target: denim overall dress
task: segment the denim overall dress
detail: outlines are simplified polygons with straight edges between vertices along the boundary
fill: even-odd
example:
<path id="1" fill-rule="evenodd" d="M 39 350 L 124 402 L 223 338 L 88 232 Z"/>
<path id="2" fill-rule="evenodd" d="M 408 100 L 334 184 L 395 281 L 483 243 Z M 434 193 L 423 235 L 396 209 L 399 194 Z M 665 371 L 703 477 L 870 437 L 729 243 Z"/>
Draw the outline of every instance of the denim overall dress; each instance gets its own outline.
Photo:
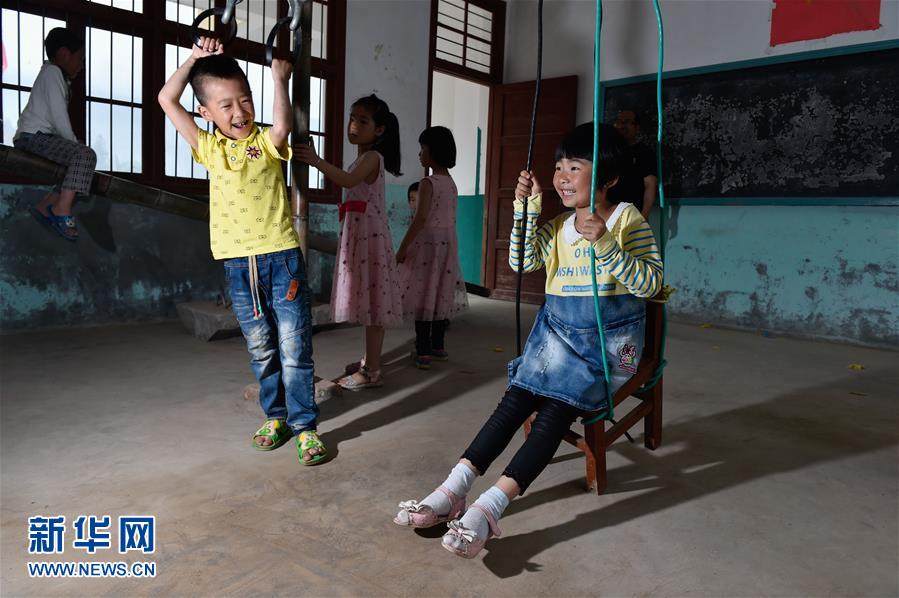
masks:
<path id="1" fill-rule="evenodd" d="M 561 400 L 588 413 L 603 411 L 608 408 L 605 374 L 601 359 L 604 355 L 608 364 L 612 395 L 636 372 L 643 349 L 645 333 L 645 300 L 631 295 L 600 296 L 599 301 L 606 347 L 601 347 L 595 312 L 593 296 L 559 296 L 547 294 L 521 356 L 508 363 L 509 383 L 541 395 Z"/>

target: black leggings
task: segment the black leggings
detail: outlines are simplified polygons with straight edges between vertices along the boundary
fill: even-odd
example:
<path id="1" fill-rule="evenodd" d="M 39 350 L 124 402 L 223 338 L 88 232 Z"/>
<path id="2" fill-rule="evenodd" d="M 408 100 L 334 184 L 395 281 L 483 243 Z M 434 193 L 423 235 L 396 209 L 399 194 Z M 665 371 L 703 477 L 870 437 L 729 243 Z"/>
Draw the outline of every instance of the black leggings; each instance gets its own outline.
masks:
<path id="1" fill-rule="evenodd" d="M 445 332 L 448 325 L 448 320 L 437 320 L 433 321 L 415 321 L 416 339 L 416 354 L 423 356 L 431 356 L 434 350 L 443 351 L 445 347 Z"/>
<path id="2" fill-rule="evenodd" d="M 517 481 L 521 495 L 547 465 L 557 450 L 565 433 L 582 411 L 562 401 L 539 395 L 515 386 L 510 386 L 494 411 L 465 452 L 462 457 L 469 460 L 481 473 L 485 472 L 506 447 L 528 418 L 536 411 L 536 416 L 529 435 L 502 474 Z"/>

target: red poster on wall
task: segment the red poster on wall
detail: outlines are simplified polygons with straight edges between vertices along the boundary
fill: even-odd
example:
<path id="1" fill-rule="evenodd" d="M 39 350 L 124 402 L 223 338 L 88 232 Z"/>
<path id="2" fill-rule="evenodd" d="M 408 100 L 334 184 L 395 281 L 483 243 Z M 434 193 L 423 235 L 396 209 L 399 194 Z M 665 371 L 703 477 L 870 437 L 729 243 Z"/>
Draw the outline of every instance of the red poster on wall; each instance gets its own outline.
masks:
<path id="1" fill-rule="evenodd" d="M 776 0 L 772 13 L 771 36 L 770 46 L 798 41 L 818 39 L 841 33 L 879 29 L 880 25 L 880 10 L 881 0 Z"/>

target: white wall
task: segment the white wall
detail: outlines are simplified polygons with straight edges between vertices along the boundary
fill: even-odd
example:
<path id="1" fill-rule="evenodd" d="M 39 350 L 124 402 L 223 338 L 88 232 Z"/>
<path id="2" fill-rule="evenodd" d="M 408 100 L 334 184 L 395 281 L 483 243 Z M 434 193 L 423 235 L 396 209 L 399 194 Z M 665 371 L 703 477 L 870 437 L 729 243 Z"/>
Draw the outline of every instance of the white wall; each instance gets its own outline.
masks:
<path id="1" fill-rule="evenodd" d="M 359 97 L 374 93 L 386 101 L 399 120 L 401 133 L 402 166 L 403 176 L 399 178 L 387 175 L 387 184 L 408 184 L 421 178 L 423 172 L 418 161 L 418 135 L 426 126 L 430 13 L 430 2 L 425 0 L 348 0 L 347 5 L 345 92 L 345 114 L 349 113 L 350 106 Z M 348 143 L 344 132 L 344 162 L 347 167 L 356 157 L 356 148 Z"/>
<path id="2" fill-rule="evenodd" d="M 899 0 L 882 0 L 880 30 L 835 35 L 824 39 L 786 44 L 770 47 L 770 25 L 773 2 L 766 0 L 663 0 L 661 4 L 665 31 L 665 71 L 899 38 Z M 551 0 L 544 3 L 544 28 L 543 77 L 578 74 L 578 122 L 592 120 L 593 76 L 593 51 L 595 4 L 594 0 Z M 601 79 L 607 80 L 655 72 L 658 51 L 655 15 L 651 0 L 604 0 L 601 57 Z M 509 0 L 507 7 L 505 82 L 532 80 L 536 77 L 536 0 Z"/>
<path id="3" fill-rule="evenodd" d="M 446 126 L 452 130 L 457 148 L 457 165 L 450 172 L 456 184 L 460 195 L 475 195 L 476 168 L 480 169 L 479 187 L 483 193 L 485 178 L 487 126 L 489 103 L 489 87 L 440 73 L 435 73 L 433 83 L 431 124 Z M 480 163 L 476 166 L 477 146 L 477 127 L 481 129 L 481 150 Z"/>

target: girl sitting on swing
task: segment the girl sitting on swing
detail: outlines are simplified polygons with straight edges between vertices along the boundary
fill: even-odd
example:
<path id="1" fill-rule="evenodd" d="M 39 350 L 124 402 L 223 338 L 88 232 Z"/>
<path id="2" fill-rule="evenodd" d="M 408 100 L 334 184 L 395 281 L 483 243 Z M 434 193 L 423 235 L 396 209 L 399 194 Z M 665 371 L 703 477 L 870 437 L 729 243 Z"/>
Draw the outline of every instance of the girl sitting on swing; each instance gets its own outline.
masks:
<path id="1" fill-rule="evenodd" d="M 646 298 L 654 296 L 662 287 L 663 267 L 651 228 L 632 203 L 618 203 L 609 193 L 623 171 L 627 144 L 613 126 L 599 126 L 598 156 L 593 157 L 593 123 L 585 123 L 568 133 L 557 148 L 553 187 L 565 206 L 575 211 L 563 213 L 537 229 L 542 199 L 541 186 L 531 172 L 522 171 L 518 179 L 510 246 L 510 266 L 516 271 L 522 258 L 524 273 L 546 268 L 545 299 L 521 356 L 509 363 L 509 385 L 504 396 L 442 485 L 421 501 L 403 501 L 394 523 L 423 529 L 448 521 L 449 529 L 441 541 L 445 549 L 469 559 L 475 556 L 490 537 L 501 535 L 497 522 L 513 497 L 521 495 L 548 464 L 576 417 L 608 411 L 608 398 L 635 373 L 643 348 Z M 477 476 L 485 473 L 529 417 L 536 412 L 531 432 L 495 485 L 488 489 L 466 510 L 464 501 Z M 604 352 L 597 325 L 591 276 L 590 244 L 595 251 L 599 302 L 605 340 Z M 591 212 L 591 169 L 597 168 L 595 211 Z M 611 392 L 607 392 L 602 354 L 608 362 Z M 517 252 L 524 227 L 524 255 Z M 526 218 L 523 212 L 523 198 L 528 197 Z"/>

